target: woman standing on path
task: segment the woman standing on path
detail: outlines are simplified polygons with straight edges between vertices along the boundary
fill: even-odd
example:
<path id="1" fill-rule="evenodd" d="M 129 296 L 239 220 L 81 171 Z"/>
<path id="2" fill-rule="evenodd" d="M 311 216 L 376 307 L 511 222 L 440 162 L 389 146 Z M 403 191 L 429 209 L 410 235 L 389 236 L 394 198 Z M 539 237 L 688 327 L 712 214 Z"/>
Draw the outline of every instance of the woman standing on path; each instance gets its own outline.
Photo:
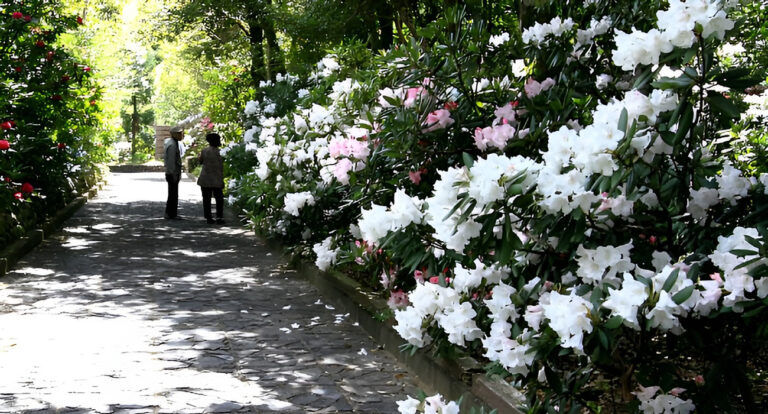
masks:
<path id="1" fill-rule="evenodd" d="M 196 183 L 201 187 L 203 202 L 204 216 L 209 224 L 217 223 L 223 224 L 223 160 L 220 154 L 219 149 L 221 142 L 220 134 L 210 133 L 205 136 L 209 146 L 202 150 L 199 159 L 202 166 L 201 172 Z M 216 220 L 213 219 L 211 208 L 211 198 L 212 194 L 216 201 Z"/>

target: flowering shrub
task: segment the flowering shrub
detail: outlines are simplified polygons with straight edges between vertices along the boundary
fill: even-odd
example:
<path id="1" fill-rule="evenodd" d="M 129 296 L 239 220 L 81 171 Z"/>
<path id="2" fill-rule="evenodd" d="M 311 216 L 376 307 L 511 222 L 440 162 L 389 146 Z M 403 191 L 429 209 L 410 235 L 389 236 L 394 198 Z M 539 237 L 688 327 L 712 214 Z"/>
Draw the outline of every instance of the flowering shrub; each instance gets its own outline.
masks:
<path id="1" fill-rule="evenodd" d="M 759 139 L 735 142 L 732 135 L 764 134 L 748 119 L 737 123 L 743 110 L 736 100 L 761 79 L 718 56 L 724 41 L 737 42 L 730 2 L 692 0 L 663 3 L 596 2 L 555 8 L 562 16 L 548 16 L 520 33 L 487 35 L 482 22 L 466 22 L 455 9 L 426 29 L 431 41 L 405 44 L 374 60 L 372 69 L 349 73 L 330 56 L 323 61 L 293 108 L 272 118 L 262 105 L 252 104 L 253 126 L 229 153 L 254 153 L 255 168 L 233 178 L 231 190 L 257 227 L 294 244 L 298 251 L 315 255 L 320 269 L 340 266 L 369 275 L 368 282 L 389 293 L 398 332 L 412 347 L 430 346 L 447 355 L 465 352 L 490 360 L 489 369 L 526 391 L 529 412 L 579 412 L 605 406 L 648 413 L 760 411 L 753 395 L 765 363 L 762 353 L 768 332 L 765 318 L 768 293 L 765 206 L 768 180 L 766 165 L 739 155 L 753 153 Z"/>
<path id="2" fill-rule="evenodd" d="M 100 143 L 104 138 L 100 135 L 99 90 L 91 81 L 91 68 L 78 62 L 64 49 L 58 46 L 56 40 L 64 32 L 75 29 L 81 22 L 77 16 L 61 16 L 57 2 L 37 1 L 13 1 L 0 4 L 0 35 L 3 52 L 0 56 L 2 82 L 0 88 L 0 189 L 0 241 L 7 241 L 24 232 L 24 227 L 33 224 L 71 199 L 73 191 L 81 191 L 93 185 L 96 175 L 93 163 L 106 156 L 106 149 Z"/>

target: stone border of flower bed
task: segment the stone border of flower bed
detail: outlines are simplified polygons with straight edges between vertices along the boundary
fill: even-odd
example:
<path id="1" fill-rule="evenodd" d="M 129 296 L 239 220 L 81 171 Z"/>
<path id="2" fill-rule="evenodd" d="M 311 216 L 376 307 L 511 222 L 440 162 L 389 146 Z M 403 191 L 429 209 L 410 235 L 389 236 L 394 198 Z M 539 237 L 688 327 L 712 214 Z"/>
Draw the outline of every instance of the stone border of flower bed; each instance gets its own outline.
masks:
<path id="1" fill-rule="evenodd" d="M 103 186 L 104 181 L 100 181 L 84 195 L 77 197 L 54 215 L 48 218 L 37 228 L 29 230 L 26 235 L 13 242 L 7 247 L 0 252 L 0 277 L 5 276 L 16 263 L 45 239 L 46 235 L 50 235 L 55 233 L 63 227 L 64 222 L 77 212 L 86 203 L 89 198 L 93 198 Z"/>
<path id="2" fill-rule="evenodd" d="M 449 361 L 436 357 L 427 351 L 421 350 L 412 355 L 399 351 L 403 340 L 394 329 L 392 318 L 382 322 L 375 317 L 388 309 L 386 301 L 366 291 L 360 284 L 349 277 L 337 271 L 322 271 L 315 266 L 295 255 L 288 255 L 290 265 L 300 275 L 312 283 L 342 311 L 350 313 L 350 318 L 356 322 L 379 344 L 414 374 L 428 393 L 439 393 L 451 400 L 462 400 L 461 411 L 469 413 L 471 408 L 496 409 L 499 414 L 522 414 L 517 408 L 524 398 L 521 392 L 500 379 L 490 378 L 485 374 L 481 365 L 472 358 L 465 358 L 455 361 Z M 275 250 L 282 250 L 283 246 L 280 242 L 260 236 Z"/>

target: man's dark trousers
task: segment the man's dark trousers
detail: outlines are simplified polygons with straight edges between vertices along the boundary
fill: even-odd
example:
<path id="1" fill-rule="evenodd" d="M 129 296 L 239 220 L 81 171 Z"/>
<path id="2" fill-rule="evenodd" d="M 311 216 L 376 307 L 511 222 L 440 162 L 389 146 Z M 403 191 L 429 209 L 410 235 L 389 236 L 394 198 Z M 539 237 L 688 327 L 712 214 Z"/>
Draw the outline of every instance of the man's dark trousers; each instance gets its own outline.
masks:
<path id="1" fill-rule="evenodd" d="M 168 195 L 165 212 L 165 218 L 173 218 L 177 217 L 178 209 L 178 195 L 179 183 L 181 178 L 180 174 L 166 174 L 166 180 L 168 183 Z"/>

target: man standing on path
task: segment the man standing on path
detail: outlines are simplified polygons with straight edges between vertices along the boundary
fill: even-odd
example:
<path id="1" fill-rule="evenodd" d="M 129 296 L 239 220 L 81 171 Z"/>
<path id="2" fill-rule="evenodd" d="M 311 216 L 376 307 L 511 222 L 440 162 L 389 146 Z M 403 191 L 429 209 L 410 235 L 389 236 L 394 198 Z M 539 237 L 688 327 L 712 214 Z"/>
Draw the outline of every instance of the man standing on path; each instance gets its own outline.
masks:
<path id="1" fill-rule="evenodd" d="M 179 142 L 183 137 L 183 129 L 180 127 L 175 127 L 171 129 L 171 137 L 164 140 L 164 156 L 165 174 L 168 185 L 168 195 L 164 218 L 167 219 L 181 219 L 178 215 L 178 195 L 179 183 L 181 179 L 182 168 Z"/>

